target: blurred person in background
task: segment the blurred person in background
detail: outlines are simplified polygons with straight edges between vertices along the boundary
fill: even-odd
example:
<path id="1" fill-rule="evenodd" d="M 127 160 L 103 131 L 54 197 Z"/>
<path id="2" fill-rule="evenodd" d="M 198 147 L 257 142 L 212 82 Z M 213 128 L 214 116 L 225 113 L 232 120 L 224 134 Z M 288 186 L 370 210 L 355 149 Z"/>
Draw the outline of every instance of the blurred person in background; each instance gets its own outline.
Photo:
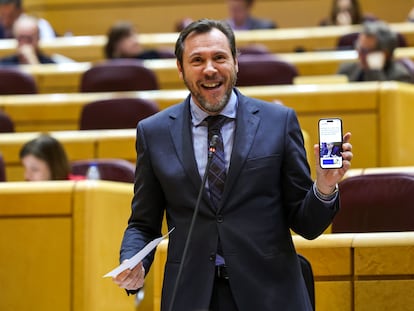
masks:
<path id="1" fill-rule="evenodd" d="M 333 0 L 329 17 L 325 18 L 320 23 L 321 26 L 336 25 L 352 25 L 361 24 L 366 21 L 372 21 L 377 19 L 373 15 L 367 14 L 363 14 L 360 4 L 357 0 Z"/>
<path id="2" fill-rule="evenodd" d="M 401 63 L 395 60 L 393 56 L 395 48 L 398 46 L 398 37 L 396 33 L 392 31 L 387 24 L 381 21 L 365 22 L 364 27 L 358 37 L 355 48 L 358 53 L 358 62 L 354 63 L 347 63 L 341 64 L 337 73 L 346 75 L 350 81 L 384 81 L 391 80 L 408 82 L 412 82 L 412 76 L 408 68 Z"/>
<path id="3" fill-rule="evenodd" d="M 107 59 L 125 58 L 148 59 L 157 59 L 166 57 L 163 51 L 152 49 L 144 49 L 139 41 L 138 34 L 131 22 L 123 21 L 119 21 L 110 28 L 107 34 L 107 42 L 104 47 L 104 52 Z M 169 57 L 175 57 L 171 50 Z"/>
<path id="4" fill-rule="evenodd" d="M 50 57 L 41 52 L 39 48 L 39 30 L 37 18 L 27 15 L 21 15 L 16 21 L 13 26 L 13 34 L 17 41 L 17 46 L 16 53 L 14 54 L 0 59 L 0 64 L 3 65 L 36 64 L 40 64 L 55 63 L 55 61 Z"/>
<path id="5" fill-rule="evenodd" d="M 252 16 L 251 11 L 254 4 L 254 0 L 226 0 L 228 8 L 228 12 L 229 16 L 227 20 L 226 20 L 233 30 L 243 30 L 266 29 L 272 29 L 277 28 L 276 23 L 270 20 L 256 18 Z"/>
<path id="6" fill-rule="evenodd" d="M 47 134 L 42 134 L 36 138 L 29 141 L 23 145 L 20 151 L 19 156 L 23 166 L 24 166 L 24 180 L 29 181 L 65 180 L 73 180 L 86 179 L 82 176 L 76 176 L 71 174 L 70 171 L 71 170 L 69 161 L 63 146 L 58 140 Z"/>
<path id="7" fill-rule="evenodd" d="M 13 25 L 18 18 L 24 14 L 24 10 L 22 4 L 22 0 L 0 0 L 0 38 L 14 38 Z M 56 34 L 49 22 L 42 18 L 38 18 L 39 30 L 39 34 L 40 39 L 46 39 L 55 38 Z"/>

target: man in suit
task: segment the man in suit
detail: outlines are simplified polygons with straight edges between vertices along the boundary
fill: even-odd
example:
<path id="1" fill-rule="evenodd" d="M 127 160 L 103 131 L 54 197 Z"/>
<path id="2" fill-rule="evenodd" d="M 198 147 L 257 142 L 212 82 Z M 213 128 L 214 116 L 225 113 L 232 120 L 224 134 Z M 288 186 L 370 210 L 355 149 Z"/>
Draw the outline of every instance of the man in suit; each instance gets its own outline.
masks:
<path id="1" fill-rule="evenodd" d="M 154 238 L 160 236 L 163 217 L 165 211 L 169 230 L 176 227 L 169 237 L 168 257 L 165 269 L 162 298 L 162 310 L 224 310 L 228 311 L 275 310 L 305 311 L 312 309 L 291 235 L 290 229 L 309 239 L 314 239 L 327 228 L 339 207 L 337 183 L 349 168 L 352 156 L 349 132 L 344 136 L 343 153 L 344 163 L 341 169 L 323 170 L 317 167 L 317 180 L 312 183 L 301 132 L 296 115 L 293 110 L 285 106 L 266 102 L 244 96 L 234 87 L 237 74 L 237 52 L 233 30 L 226 23 L 212 20 L 200 20 L 192 23 L 181 32 L 175 48 L 179 73 L 191 94 L 181 103 L 139 122 L 137 129 L 137 162 L 132 211 L 121 247 L 121 262 L 127 260 Z M 217 116 L 225 123 L 217 133 L 217 149 L 212 158 L 225 164 L 225 174 L 218 173 L 224 182 L 222 193 L 217 195 L 217 182 L 210 175 L 208 155 L 209 145 L 214 151 L 216 141 L 208 138 L 210 119 Z M 153 253 L 132 269 L 125 270 L 114 278 L 115 283 L 133 293 L 144 284 L 144 277 L 153 259 Z M 197 199 L 206 172 L 209 180 L 202 193 L 198 212 L 179 284 L 175 283 L 180 270 L 180 265 Z M 314 147 L 315 158 L 320 153 L 317 143 Z M 218 152 L 222 141 L 225 155 Z"/>
<path id="2" fill-rule="evenodd" d="M 227 0 L 229 19 L 228 17 L 227 21 L 234 30 L 243 30 L 266 29 L 272 29 L 277 28 L 277 24 L 270 20 L 256 18 L 251 15 L 251 11 L 253 7 L 254 0 Z"/>
<path id="3" fill-rule="evenodd" d="M 355 47 L 358 53 L 358 62 L 354 63 L 345 63 L 340 66 L 338 70 L 338 74 L 343 74 L 347 76 L 349 81 L 386 81 L 390 80 L 408 82 L 413 82 L 413 77 L 407 67 L 393 58 L 394 51 L 398 44 L 398 37 L 396 33 L 391 30 L 387 24 L 382 21 L 373 21 L 364 23 L 363 29 L 359 35 Z"/>

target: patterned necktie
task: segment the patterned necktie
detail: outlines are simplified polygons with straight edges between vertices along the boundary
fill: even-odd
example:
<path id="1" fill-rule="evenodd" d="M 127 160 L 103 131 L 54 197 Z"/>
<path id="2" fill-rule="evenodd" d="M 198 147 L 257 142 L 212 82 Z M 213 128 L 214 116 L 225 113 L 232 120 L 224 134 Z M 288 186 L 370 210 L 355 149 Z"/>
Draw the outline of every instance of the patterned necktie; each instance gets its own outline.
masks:
<path id="1" fill-rule="evenodd" d="M 219 139 L 218 139 L 215 152 L 212 157 L 208 174 L 209 190 L 210 194 L 210 198 L 214 206 L 217 207 L 221 197 L 224 188 L 224 184 L 226 176 L 226 171 L 224 151 L 223 141 L 222 136 L 220 130 L 225 121 L 226 121 L 227 117 L 220 115 L 215 116 L 211 116 L 206 118 L 208 125 L 208 142 L 210 142 L 213 135 L 217 135 Z"/>

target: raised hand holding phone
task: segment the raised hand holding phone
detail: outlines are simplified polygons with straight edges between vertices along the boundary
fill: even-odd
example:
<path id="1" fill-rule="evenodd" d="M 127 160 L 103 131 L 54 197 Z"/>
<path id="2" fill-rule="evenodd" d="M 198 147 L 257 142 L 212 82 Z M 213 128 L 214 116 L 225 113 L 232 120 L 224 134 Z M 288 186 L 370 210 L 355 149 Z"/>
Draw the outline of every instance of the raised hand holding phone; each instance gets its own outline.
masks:
<path id="1" fill-rule="evenodd" d="M 319 120 L 318 126 L 319 138 L 319 163 L 320 167 L 326 169 L 341 168 L 343 164 L 342 161 L 342 145 L 343 141 L 342 124 L 342 120 L 339 118 L 325 118 Z"/>

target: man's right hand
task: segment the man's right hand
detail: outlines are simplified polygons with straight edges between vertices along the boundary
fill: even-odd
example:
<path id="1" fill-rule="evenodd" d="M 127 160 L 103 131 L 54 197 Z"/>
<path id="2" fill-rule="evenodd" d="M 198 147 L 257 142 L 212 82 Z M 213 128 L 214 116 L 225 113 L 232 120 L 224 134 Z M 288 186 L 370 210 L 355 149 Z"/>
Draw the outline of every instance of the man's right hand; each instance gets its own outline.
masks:
<path id="1" fill-rule="evenodd" d="M 114 276 L 113 280 L 119 287 L 129 290 L 137 290 L 142 287 L 143 287 L 144 284 L 145 270 L 141 261 L 139 264 L 132 269 L 127 269 L 120 273 L 115 277 Z"/>

